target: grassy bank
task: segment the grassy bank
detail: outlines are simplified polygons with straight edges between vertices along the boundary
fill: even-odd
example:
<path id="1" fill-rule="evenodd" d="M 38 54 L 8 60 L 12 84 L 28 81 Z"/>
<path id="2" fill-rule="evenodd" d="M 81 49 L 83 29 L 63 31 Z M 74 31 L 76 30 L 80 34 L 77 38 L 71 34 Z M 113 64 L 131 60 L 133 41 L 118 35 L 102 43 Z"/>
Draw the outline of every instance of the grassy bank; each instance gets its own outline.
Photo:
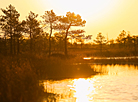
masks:
<path id="1" fill-rule="evenodd" d="M 58 79 L 73 78 L 82 78 L 97 74 L 88 64 L 89 63 L 113 64 L 138 64 L 138 59 L 98 59 L 84 60 L 83 57 L 86 56 L 94 56 L 92 57 L 98 56 L 103 57 L 108 56 L 119 56 L 119 53 L 120 52 L 113 52 L 118 53 L 118 54 L 113 54 L 108 53 L 109 50 L 104 52 L 106 53 L 104 55 L 102 52 L 102 56 L 100 56 L 99 52 L 97 50 L 87 49 L 69 49 L 69 55 L 67 58 L 62 54 L 57 54 L 53 55 L 49 58 L 46 54 L 40 54 L 34 53 L 36 54 L 30 53 L 25 53 L 14 56 L 6 56 L 0 55 L 0 83 L 1 81 L 0 88 L 0 102 L 39 102 L 42 98 L 43 94 L 43 88 L 39 86 L 39 80 L 54 79 L 54 80 Z M 124 51 L 123 49 L 121 53 Z M 128 53 L 127 50 L 126 53 Z"/>
<path id="2" fill-rule="evenodd" d="M 73 78 L 88 77 L 93 74 L 93 75 L 96 74 L 90 67 L 91 66 L 83 65 L 73 65 L 73 62 L 77 60 L 75 57 L 69 59 L 56 57 L 52 57 L 48 58 L 47 56 L 34 54 L 26 54 L 28 53 L 16 56 L 6 56 L 0 55 L 0 83 L 1 81 L 0 88 L 0 102 L 38 102 L 41 100 L 44 93 L 43 92 L 43 88 L 39 86 L 39 80 L 45 79 L 61 79 L 59 80 L 66 78 Z"/>
<path id="3" fill-rule="evenodd" d="M 0 64 L 0 98 L 0 102 L 38 102 L 38 101 L 40 98 L 42 91 L 40 90 L 43 90 L 39 87 L 38 80 L 38 76 L 32 68 L 31 64 L 29 60 L 29 59 L 23 57 L 21 58 L 18 56 L 14 57 L 10 56 L 2 56 L 1 54 L 0 59 L 1 57 Z"/>

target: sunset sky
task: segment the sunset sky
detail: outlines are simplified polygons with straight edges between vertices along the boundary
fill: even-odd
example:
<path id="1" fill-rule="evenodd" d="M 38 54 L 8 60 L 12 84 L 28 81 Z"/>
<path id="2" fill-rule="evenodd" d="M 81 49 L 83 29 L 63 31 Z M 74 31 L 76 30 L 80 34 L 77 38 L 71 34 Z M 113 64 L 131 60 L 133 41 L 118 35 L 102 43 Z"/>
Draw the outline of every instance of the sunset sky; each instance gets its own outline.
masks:
<path id="1" fill-rule="evenodd" d="M 85 34 L 88 35 L 93 35 L 93 38 L 91 39 L 95 39 L 96 36 L 100 31 L 106 38 L 108 34 L 109 39 L 116 39 L 120 32 L 120 31 L 124 30 L 126 31 L 130 31 L 131 35 L 138 35 L 138 0 L 0 0 L 0 8 L 4 8 L 4 9 L 11 4 L 12 4 L 21 15 L 20 18 L 21 20 L 26 18 L 27 15 L 28 17 L 29 12 L 32 11 L 35 13 L 39 14 L 39 17 L 45 13 L 43 12 L 53 9 L 54 12 L 58 15 L 65 15 L 67 11 L 74 12 L 75 14 L 79 14 L 82 16 L 83 20 L 86 20 L 86 25 L 84 28 L 86 32 Z M 0 10 L 0 15 L 2 15 L 2 13 Z"/>

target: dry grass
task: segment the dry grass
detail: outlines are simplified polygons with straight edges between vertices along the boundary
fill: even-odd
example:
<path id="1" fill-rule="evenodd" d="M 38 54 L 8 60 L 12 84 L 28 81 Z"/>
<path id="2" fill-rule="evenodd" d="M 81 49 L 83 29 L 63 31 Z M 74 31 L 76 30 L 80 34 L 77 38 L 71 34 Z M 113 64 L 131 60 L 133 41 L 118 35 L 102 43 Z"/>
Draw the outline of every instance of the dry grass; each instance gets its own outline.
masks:
<path id="1" fill-rule="evenodd" d="M 16 56 L 6 56 L 0 55 L 0 67 L 1 65 L 0 72 L 0 83 L 1 81 L 0 88 L 0 100 L 1 102 L 5 101 L 14 102 L 22 102 L 20 101 L 27 102 L 36 102 L 40 97 L 41 93 L 38 81 L 40 79 L 55 79 L 70 78 L 87 77 L 91 75 L 92 74 L 97 74 L 86 64 L 89 63 L 100 63 L 107 64 L 126 63 L 130 63 L 136 64 L 138 63 L 138 59 L 114 60 L 115 59 L 109 60 L 83 60 L 83 57 L 90 56 L 114 56 L 112 57 L 119 56 L 131 56 L 135 54 L 133 50 L 134 49 L 117 49 L 115 50 L 111 48 L 109 48 L 105 50 L 104 49 L 102 53 L 98 51 L 100 50 L 90 48 L 88 49 L 69 49 L 69 54 L 68 58 L 65 57 L 61 55 L 57 56 L 51 56 L 50 58 L 45 54 L 34 54 L 26 53 Z M 86 63 L 81 65 L 76 65 L 74 66 L 75 63 Z M 32 97 L 31 99 L 29 98 Z"/>

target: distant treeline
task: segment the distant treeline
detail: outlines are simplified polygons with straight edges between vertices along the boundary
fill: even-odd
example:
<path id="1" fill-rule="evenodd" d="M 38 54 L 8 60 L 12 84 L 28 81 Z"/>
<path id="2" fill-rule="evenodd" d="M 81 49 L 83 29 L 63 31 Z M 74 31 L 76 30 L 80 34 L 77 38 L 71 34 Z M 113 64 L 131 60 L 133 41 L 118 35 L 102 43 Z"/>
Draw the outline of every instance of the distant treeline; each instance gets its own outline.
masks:
<path id="1" fill-rule="evenodd" d="M 103 49 L 108 46 L 113 49 L 118 49 L 122 48 L 133 49 L 133 54 L 137 55 L 138 40 L 138 36 L 131 36 L 129 32 L 128 35 L 124 30 L 120 32 L 119 36 L 114 40 L 115 39 L 110 40 L 106 39 L 105 38 L 102 34 L 102 33 L 97 34 L 97 36 L 93 43 L 91 42 L 86 44 L 84 40 L 91 40 L 92 35 L 85 36 L 83 33 L 85 32 L 84 30 L 80 29 L 74 30 L 70 29 L 71 27 L 78 26 L 85 26 L 86 21 L 81 19 L 81 16 L 78 14 L 76 14 L 69 12 L 66 13 L 66 16 L 57 16 L 54 12 L 53 10 L 49 11 L 45 11 L 44 15 L 41 16 L 43 20 L 37 20 L 38 14 L 34 14 L 31 10 L 28 16 L 27 15 L 26 20 L 19 21 L 20 13 L 16 10 L 14 6 L 10 5 L 5 9 L 1 9 L 4 15 L 0 15 L 0 35 L 1 33 L 0 40 L 0 53 L 4 54 L 5 55 L 14 55 L 25 52 L 36 53 L 44 53 L 50 56 L 53 52 L 57 52 L 64 53 L 67 57 L 68 53 L 68 48 L 92 48 L 96 46 L 100 46 L 96 48 L 99 49 L 101 53 Z"/>
<path id="2" fill-rule="evenodd" d="M 102 33 L 97 34 L 97 36 L 95 40 L 94 41 L 95 43 L 99 45 L 100 52 L 102 52 L 103 49 L 106 50 L 104 49 L 109 50 L 107 49 L 111 50 L 111 49 L 115 51 L 113 52 L 120 52 L 119 56 L 120 55 L 122 55 L 120 54 L 127 56 L 131 56 L 138 55 L 137 49 L 138 47 L 138 36 L 131 36 L 129 31 L 128 33 L 124 30 L 122 30 L 115 40 L 113 39 L 110 40 L 106 39 L 105 38 L 102 34 Z M 126 55 L 124 54 L 126 51 L 127 53 Z M 123 50 L 122 52 L 120 51 Z"/>

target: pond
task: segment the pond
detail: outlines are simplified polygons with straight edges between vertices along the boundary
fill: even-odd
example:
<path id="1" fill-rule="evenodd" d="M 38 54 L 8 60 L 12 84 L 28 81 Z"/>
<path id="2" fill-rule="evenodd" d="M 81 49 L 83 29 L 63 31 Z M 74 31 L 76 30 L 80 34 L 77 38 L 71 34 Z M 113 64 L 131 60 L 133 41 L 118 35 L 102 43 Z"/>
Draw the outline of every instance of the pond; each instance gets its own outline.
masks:
<path id="1" fill-rule="evenodd" d="M 91 68 L 95 69 L 94 70 L 102 72 L 104 74 L 100 74 L 92 76 L 88 78 L 69 79 L 59 80 L 43 80 L 43 83 L 40 83 L 44 85 L 44 91 L 48 93 L 53 93 L 47 97 L 43 99 L 43 102 L 49 102 L 51 99 L 51 102 L 119 102 L 117 101 L 124 102 L 138 102 L 138 65 L 130 65 L 126 64 L 124 65 L 115 64 L 110 65 L 94 64 L 90 64 Z"/>

